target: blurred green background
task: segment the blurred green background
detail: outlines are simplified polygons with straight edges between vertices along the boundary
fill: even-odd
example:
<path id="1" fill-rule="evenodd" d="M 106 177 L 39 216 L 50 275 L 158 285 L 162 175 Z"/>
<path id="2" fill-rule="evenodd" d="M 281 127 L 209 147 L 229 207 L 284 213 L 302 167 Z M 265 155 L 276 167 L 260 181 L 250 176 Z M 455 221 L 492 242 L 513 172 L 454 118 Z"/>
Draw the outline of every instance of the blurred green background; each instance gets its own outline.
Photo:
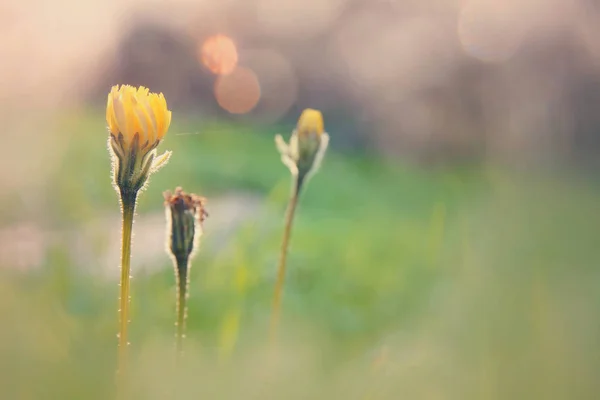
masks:
<path id="1" fill-rule="evenodd" d="M 453 1 L 394 2 L 289 0 L 286 4 L 263 0 L 218 2 L 60 2 L 50 7 L 41 0 L 32 0 L 33 9 L 11 0 L 2 11 L 0 44 L 4 57 L 0 117 L 4 123 L 0 179 L 0 399 L 114 399 L 121 212 L 111 182 L 104 103 L 111 84 L 142 84 L 165 93 L 174 122 L 158 150 L 173 150 L 170 162 L 154 176 L 140 198 L 134 228 L 131 333 L 133 399 L 449 399 L 464 400 L 597 399 L 600 395 L 600 184 L 597 177 L 597 61 L 598 15 L 576 2 L 551 8 L 536 2 Z M 274 145 L 275 133 L 288 137 L 302 108 L 322 108 L 332 143 L 321 168 L 302 194 L 291 240 L 279 343 L 269 343 L 267 331 L 285 210 L 290 192 L 290 177 Z M 192 264 L 185 359 L 177 369 L 174 362 L 175 277 L 165 249 L 165 219 L 162 192 L 179 187 L 206 197 L 208 214 L 199 252 Z M 219 32 L 230 36 L 238 47 L 239 65 L 256 74 L 259 93 L 239 76 L 220 94 L 218 81 L 198 45 Z M 244 113 L 227 111 L 251 105 Z"/>
<path id="2" fill-rule="evenodd" d="M 216 213 L 207 219 L 200 252 L 192 264 L 186 367 L 178 376 L 186 398 L 398 398 L 592 398 L 598 389 L 600 306 L 597 245 L 599 191 L 596 184 L 567 174 L 532 172 L 516 174 L 507 169 L 467 165 L 427 170 L 364 156 L 330 153 L 302 196 L 292 241 L 284 303 L 282 359 L 275 366 L 269 362 L 266 334 L 284 211 L 290 188 L 289 174 L 274 148 L 273 134 L 292 127 L 262 127 L 177 118 L 161 148 L 174 151 L 170 163 L 156 175 L 140 198 L 134 241 L 131 341 L 138 398 L 168 398 L 173 375 L 174 281 L 172 267 L 162 245 L 164 238 L 162 191 L 178 185 L 208 197 L 207 211 Z M 22 256 L 2 270 L 1 294 L 3 397 L 13 399 L 110 398 L 116 351 L 118 254 L 108 250 L 119 243 L 118 199 L 110 184 L 104 122 L 98 113 L 78 112 L 63 119 L 54 133 L 69 143 L 59 167 L 45 183 L 48 201 L 35 224 L 52 231 L 40 266 L 26 272 Z M 5 204 L 6 218 L 15 222 L 23 215 L 11 214 L 18 204 Z"/>

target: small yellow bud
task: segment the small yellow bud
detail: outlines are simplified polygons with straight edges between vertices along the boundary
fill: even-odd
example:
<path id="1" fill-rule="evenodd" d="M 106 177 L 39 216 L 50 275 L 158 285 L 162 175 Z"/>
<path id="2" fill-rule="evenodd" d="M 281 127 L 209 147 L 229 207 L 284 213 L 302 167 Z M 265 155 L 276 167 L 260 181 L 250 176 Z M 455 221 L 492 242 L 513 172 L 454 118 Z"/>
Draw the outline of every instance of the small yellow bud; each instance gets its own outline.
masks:
<path id="1" fill-rule="evenodd" d="M 114 85 L 108 95 L 106 117 L 110 134 L 116 138 L 122 135 L 125 149 L 129 149 L 134 141 L 135 135 L 138 135 L 139 145 L 142 149 L 148 146 L 151 147 L 163 138 L 169 127 L 171 120 L 171 111 L 168 110 L 166 101 L 162 93 L 150 93 L 148 89 L 142 86 L 137 89 L 129 85 Z"/>
<path id="2" fill-rule="evenodd" d="M 282 160 L 285 165 L 289 167 L 292 173 L 297 176 L 299 182 L 301 182 L 317 169 L 324 155 L 328 145 L 329 139 L 328 135 L 324 130 L 324 125 L 322 113 L 314 109 L 305 109 L 300 116 L 296 128 L 292 133 L 289 144 L 285 142 L 280 135 L 275 136 L 276 144 L 282 156 Z"/>
<path id="3" fill-rule="evenodd" d="M 300 136 L 307 136 L 311 134 L 315 134 L 319 136 L 323 133 L 324 129 L 324 125 L 322 113 L 320 111 L 313 109 L 305 109 L 302 113 L 298 121 L 297 126 L 297 131 Z"/>

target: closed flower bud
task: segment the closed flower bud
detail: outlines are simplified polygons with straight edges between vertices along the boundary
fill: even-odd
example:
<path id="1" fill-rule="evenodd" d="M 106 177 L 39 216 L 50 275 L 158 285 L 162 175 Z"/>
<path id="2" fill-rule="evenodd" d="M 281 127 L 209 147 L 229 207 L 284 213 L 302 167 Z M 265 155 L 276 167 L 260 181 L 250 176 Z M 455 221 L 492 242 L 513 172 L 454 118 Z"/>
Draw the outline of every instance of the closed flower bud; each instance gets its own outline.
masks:
<path id="1" fill-rule="evenodd" d="M 169 127 L 171 120 L 171 111 L 169 111 L 163 94 L 150 93 L 148 89 L 144 87 L 135 88 L 128 85 L 117 86 L 112 87 L 107 100 L 106 116 L 109 132 L 109 146 L 113 154 L 113 171 L 115 184 L 122 193 L 136 193 L 144 186 L 150 174 L 164 165 L 170 156 L 170 151 L 157 156 L 156 149 Z"/>
<path id="2" fill-rule="evenodd" d="M 317 169 L 324 155 L 328 145 L 329 139 L 328 135 L 324 130 L 324 126 L 322 114 L 320 111 L 312 109 L 305 109 L 302 113 L 298 121 L 296 128 L 292 133 L 289 144 L 285 142 L 281 136 L 277 135 L 275 139 L 278 148 L 281 154 L 283 163 L 290 168 L 291 172 L 301 181 L 307 177 Z"/>

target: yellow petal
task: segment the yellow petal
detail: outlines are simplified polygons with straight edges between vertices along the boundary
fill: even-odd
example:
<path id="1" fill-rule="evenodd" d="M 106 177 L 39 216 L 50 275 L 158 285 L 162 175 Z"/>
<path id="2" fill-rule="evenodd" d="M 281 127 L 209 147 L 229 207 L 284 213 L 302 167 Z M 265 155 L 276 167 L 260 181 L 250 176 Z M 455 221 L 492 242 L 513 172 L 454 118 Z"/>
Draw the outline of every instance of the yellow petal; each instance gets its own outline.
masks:
<path id="1" fill-rule="evenodd" d="M 111 91 L 108 96 L 107 102 L 107 106 L 106 115 L 107 123 L 111 132 L 116 135 L 120 132 L 115 113 L 114 102 L 116 98 L 118 98 L 119 94 L 118 85 L 111 87 Z"/>
<path id="2" fill-rule="evenodd" d="M 171 112 L 168 108 L 165 97 L 162 93 L 161 94 L 160 92 L 159 97 L 161 101 L 163 116 L 163 125 L 162 136 L 164 136 L 169 128 L 171 120 Z"/>
<path id="3" fill-rule="evenodd" d="M 141 130 L 145 133 L 143 135 L 149 143 L 154 143 L 156 140 L 156 135 L 151 123 L 149 116 L 146 113 L 143 106 L 136 107 L 136 115 L 139 121 Z"/>
<path id="4" fill-rule="evenodd" d="M 163 124 L 162 129 L 163 135 L 165 134 L 169 127 L 171 119 L 171 113 L 168 109 L 168 108 L 165 97 L 164 97 L 163 93 L 160 93 L 159 96 L 160 106 L 162 111 L 163 119 Z"/>
<path id="5" fill-rule="evenodd" d="M 141 107 L 140 108 L 143 114 L 146 121 L 148 131 L 149 141 L 154 142 L 157 138 L 158 134 L 157 133 L 157 127 L 156 120 L 149 103 L 149 97 L 145 96 L 140 102 Z"/>
<path id="6" fill-rule="evenodd" d="M 154 94 L 150 99 L 151 109 L 152 107 L 152 113 L 155 119 L 157 126 L 157 136 L 161 139 L 164 134 L 164 110 L 162 109 L 160 99 L 158 95 Z"/>
<path id="7" fill-rule="evenodd" d="M 135 98 L 136 101 L 134 110 L 139 123 L 140 131 L 140 137 L 144 136 L 144 140 L 139 143 L 143 144 L 147 141 L 152 144 L 156 140 L 156 136 L 155 129 L 153 125 L 152 120 L 146 109 L 145 103 L 147 103 L 147 89 L 140 87 L 137 92 Z"/>
<path id="8" fill-rule="evenodd" d="M 107 101 L 106 118 L 107 124 L 110 132 L 115 135 L 118 134 L 118 127 L 115 120 L 114 113 L 113 104 L 111 96 L 109 93 Z"/>
<path id="9" fill-rule="evenodd" d="M 147 97 L 149 93 L 149 89 L 144 87 L 145 86 L 140 86 L 138 89 L 136 94 L 138 98 L 145 97 Z"/>
<path id="10" fill-rule="evenodd" d="M 128 128 L 124 105 L 123 106 L 122 92 L 112 97 L 114 114 L 118 129 L 118 131 L 126 137 Z"/>
<path id="11" fill-rule="evenodd" d="M 146 144 L 146 142 L 150 142 L 150 138 L 148 134 L 147 123 L 143 115 L 140 115 L 140 111 L 139 107 L 135 107 L 132 113 L 132 118 L 134 122 L 135 129 L 133 130 L 134 134 L 138 132 L 139 138 L 139 144 L 142 146 Z"/>
<path id="12" fill-rule="evenodd" d="M 171 121 L 172 113 L 171 111 L 167 111 L 165 114 L 165 118 L 164 129 L 162 132 L 162 134 L 161 139 L 167 131 L 170 125 Z"/>
<path id="13" fill-rule="evenodd" d="M 132 95 L 132 87 L 128 87 L 123 94 L 123 103 L 127 125 L 126 135 L 130 144 L 137 129 L 136 123 L 136 119 L 134 110 L 135 106 L 135 101 Z"/>

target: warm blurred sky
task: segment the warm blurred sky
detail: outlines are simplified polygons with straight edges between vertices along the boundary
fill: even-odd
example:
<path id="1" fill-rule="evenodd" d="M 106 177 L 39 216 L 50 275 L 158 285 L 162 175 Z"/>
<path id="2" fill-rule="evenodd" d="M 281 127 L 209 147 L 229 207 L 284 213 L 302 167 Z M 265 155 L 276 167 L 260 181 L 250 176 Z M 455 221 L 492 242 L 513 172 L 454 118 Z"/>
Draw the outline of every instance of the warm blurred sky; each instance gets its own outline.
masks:
<path id="1" fill-rule="evenodd" d="M 341 104 L 353 112 L 355 120 L 363 120 L 382 150 L 418 149 L 421 144 L 434 141 L 466 147 L 483 137 L 488 148 L 539 148 L 545 139 L 567 136 L 576 129 L 573 125 L 573 88 L 598 79 L 600 72 L 600 27 L 597 8 L 584 0 L 243 0 L 158 1 L 126 0 L 47 1 L 43 0 L 4 0 L 0 6 L 0 69 L 2 117 L 7 127 L 2 134 L 18 148 L 23 136 L 38 135 L 42 126 L 47 127 L 58 110 L 80 103 L 104 72 L 119 63 L 117 49 L 122 38 L 141 15 L 197 40 L 199 50 L 207 36 L 225 33 L 239 46 L 239 69 L 212 85 L 213 101 L 232 113 L 254 112 L 268 121 L 275 121 L 296 105 L 331 109 Z M 171 87 L 171 100 L 176 101 L 176 94 L 190 86 L 185 82 Z M 197 55 L 198 73 L 204 73 L 201 54 Z M 180 76 L 178 62 L 174 61 L 172 75 Z"/>
<path id="2" fill-rule="evenodd" d="M 418 0 L 364 0 L 364 10 L 352 14 L 352 18 L 340 17 L 350 3 L 360 4 L 361 0 L 288 0 L 284 2 L 273 0 L 180 0 L 158 1 L 132 0 L 90 0 L 83 2 L 67 0 L 52 2 L 41 0 L 5 0 L 0 7 L 0 48 L 2 55 L 0 74 L 3 84 L 3 98 L 30 93 L 32 89 L 56 90 L 61 87 L 75 70 L 81 75 L 107 56 L 131 21 L 134 12 L 143 12 L 166 24 L 192 30 L 194 24 L 211 25 L 217 34 L 220 27 L 229 31 L 232 24 L 260 27 L 261 33 L 279 37 L 308 37 L 318 35 L 327 30 L 335 30 L 333 46 L 340 57 L 346 61 L 355 79 L 384 80 L 391 74 L 404 76 L 415 85 L 421 79 L 431 79 L 430 75 L 454 60 L 451 56 L 459 50 L 479 59 L 496 62 L 505 61 L 513 55 L 521 42 L 534 35 L 542 37 L 567 31 L 572 32 L 586 49 L 596 55 L 600 55 L 596 9 L 584 0 Z"/>

